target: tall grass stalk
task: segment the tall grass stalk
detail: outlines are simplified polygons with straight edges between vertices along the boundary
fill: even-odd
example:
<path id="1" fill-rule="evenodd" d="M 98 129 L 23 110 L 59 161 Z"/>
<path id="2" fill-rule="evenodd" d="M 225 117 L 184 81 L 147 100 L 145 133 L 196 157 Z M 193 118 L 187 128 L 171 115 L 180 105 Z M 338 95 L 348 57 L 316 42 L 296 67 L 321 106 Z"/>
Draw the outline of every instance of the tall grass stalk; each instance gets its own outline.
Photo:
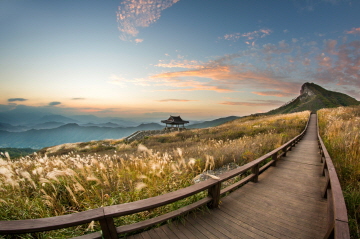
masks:
<path id="1" fill-rule="evenodd" d="M 278 147 L 301 132 L 304 128 L 310 112 L 274 116 L 250 117 L 233 121 L 217 127 L 205 129 L 191 130 L 156 136 L 128 144 L 121 140 L 110 140 L 86 143 L 68 144 L 45 149 L 40 153 L 24 157 L 17 160 L 11 160 L 9 155 L 4 152 L 0 158 L 0 220 L 13 220 L 48 217 L 73 213 L 106 206 L 131 202 L 171 192 L 192 185 L 196 176 L 210 169 L 218 168 L 230 163 L 241 165 L 245 164 Z M 174 210 L 204 197 L 206 193 L 200 193 L 194 196 L 166 206 L 116 219 L 117 225 L 130 224 Z M 98 223 L 74 228 L 68 231 L 64 229 L 59 231 L 45 233 L 45 237 L 60 238 L 69 234 L 73 236 L 100 229 Z M 97 145 L 103 145 L 106 151 L 99 152 Z M 28 235 L 29 238 L 36 238 L 38 234 Z M 64 155 L 59 152 L 70 151 Z M 108 145 L 114 147 L 110 151 Z M 91 152 L 91 146 L 96 150 Z"/>
<path id="2" fill-rule="evenodd" d="M 323 109 L 318 111 L 319 117 L 319 123 L 321 136 L 328 151 L 332 159 L 340 181 L 344 196 L 348 212 L 350 230 L 352 238 L 360 238 L 360 106 L 354 107 L 342 107 L 331 109 Z"/>

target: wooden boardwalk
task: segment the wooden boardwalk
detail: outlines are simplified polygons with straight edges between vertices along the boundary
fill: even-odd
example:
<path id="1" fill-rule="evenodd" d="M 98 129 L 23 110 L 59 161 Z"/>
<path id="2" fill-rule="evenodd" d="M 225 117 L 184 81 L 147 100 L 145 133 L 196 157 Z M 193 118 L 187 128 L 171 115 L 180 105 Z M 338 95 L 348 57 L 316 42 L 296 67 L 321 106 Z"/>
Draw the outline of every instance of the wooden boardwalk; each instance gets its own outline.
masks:
<path id="1" fill-rule="evenodd" d="M 325 184 L 325 178 L 321 176 L 321 168 L 320 157 L 317 140 L 316 115 L 312 114 L 307 134 L 302 140 L 278 162 L 276 167 L 271 167 L 260 175 L 257 183 L 250 182 L 222 199 L 219 208 L 213 209 L 203 213 L 196 213 L 186 217 L 185 223 L 172 223 L 128 237 L 135 239 L 160 238 L 284 238 L 323 238 L 326 232 L 327 201 L 321 197 L 321 191 Z"/>

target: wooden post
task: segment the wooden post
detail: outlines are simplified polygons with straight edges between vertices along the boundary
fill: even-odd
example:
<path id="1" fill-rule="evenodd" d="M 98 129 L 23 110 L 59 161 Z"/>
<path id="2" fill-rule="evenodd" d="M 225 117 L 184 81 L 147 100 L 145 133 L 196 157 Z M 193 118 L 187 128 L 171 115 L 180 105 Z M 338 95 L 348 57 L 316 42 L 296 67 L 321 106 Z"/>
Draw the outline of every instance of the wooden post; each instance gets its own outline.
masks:
<path id="1" fill-rule="evenodd" d="M 330 182 L 330 178 L 328 174 L 325 175 L 326 179 L 326 180 L 324 188 L 322 192 L 322 197 L 324 198 L 328 198 L 329 195 L 327 195 L 328 191 L 331 187 Z"/>
<path id="2" fill-rule="evenodd" d="M 113 218 L 104 218 L 99 220 L 101 226 L 102 234 L 103 238 L 115 239 L 119 238 L 118 237 L 115 225 L 114 224 Z"/>
<path id="3" fill-rule="evenodd" d="M 274 163 L 273 161 L 272 166 L 276 167 L 278 159 L 278 152 L 276 152 L 276 153 L 272 155 L 272 160 L 274 160 Z"/>
<path id="4" fill-rule="evenodd" d="M 325 159 L 322 165 L 321 174 L 323 176 L 325 176 L 325 170 L 327 170 L 327 166 L 326 161 Z"/>
<path id="5" fill-rule="evenodd" d="M 212 199 L 213 200 L 206 205 L 210 208 L 216 208 L 218 207 L 220 202 L 220 198 L 221 182 L 218 182 L 218 183 L 214 185 L 208 189 L 208 197 L 209 195 Z"/>
<path id="6" fill-rule="evenodd" d="M 251 181 L 255 183 L 259 182 L 258 181 L 259 169 L 259 164 L 257 164 L 252 167 L 252 172 L 254 175 L 254 176 Z"/>

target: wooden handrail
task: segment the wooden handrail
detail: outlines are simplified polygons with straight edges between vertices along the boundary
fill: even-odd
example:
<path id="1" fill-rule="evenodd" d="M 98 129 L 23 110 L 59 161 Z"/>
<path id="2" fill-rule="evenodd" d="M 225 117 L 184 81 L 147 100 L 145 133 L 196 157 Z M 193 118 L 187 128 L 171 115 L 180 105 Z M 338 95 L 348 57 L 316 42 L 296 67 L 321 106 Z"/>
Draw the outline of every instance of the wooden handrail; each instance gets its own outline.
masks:
<path id="1" fill-rule="evenodd" d="M 77 213 L 66 215 L 47 218 L 6 221 L 0 221 L 0 235 L 9 234 L 18 234 L 32 232 L 39 232 L 80 225 L 94 221 L 99 221 L 101 226 L 102 234 L 97 232 L 78 237 L 78 239 L 103 238 L 118 238 L 117 235 L 142 229 L 165 221 L 183 214 L 201 206 L 207 204 L 209 208 L 216 208 L 219 204 L 221 196 L 234 190 L 244 184 L 250 181 L 257 182 L 257 176 L 271 166 L 276 166 L 276 162 L 301 140 L 309 126 L 310 116 L 304 129 L 300 134 L 276 149 L 240 167 L 227 172 L 219 176 L 219 179 L 210 179 L 182 189 L 162 195 L 128 203 L 104 207 Z M 208 196 L 201 200 L 161 216 L 130 225 L 115 227 L 113 218 L 132 214 L 152 209 L 175 202 L 206 190 L 208 190 Z M 221 183 L 249 171 L 250 169 L 252 173 L 238 182 L 221 190 Z M 270 161 L 260 168 L 260 164 L 268 159 L 272 159 Z"/>
<path id="2" fill-rule="evenodd" d="M 317 133 L 318 141 L 321 157 L 321 161 L 323 164 L 322 170 L 322 174 L 326 177 L 326 181 L 323 192 L 323 197 L 328 199 L 328 222 L 326 236 L 325 234 L 324 238 L 346 239 L 350 239 L 350 235 L 348 223 L 348 218 L 346 206 L 341 187 L 336 171 L 331 158 L 323 142 L 319 132 L 319 125 L 317 119 Z"/>

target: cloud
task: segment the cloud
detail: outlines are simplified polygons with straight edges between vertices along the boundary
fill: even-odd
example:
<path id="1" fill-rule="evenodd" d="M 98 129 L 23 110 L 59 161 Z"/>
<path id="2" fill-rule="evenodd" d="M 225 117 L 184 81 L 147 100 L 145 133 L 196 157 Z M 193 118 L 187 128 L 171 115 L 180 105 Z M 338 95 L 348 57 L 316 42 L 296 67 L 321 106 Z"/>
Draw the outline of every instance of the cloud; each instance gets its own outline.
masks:
<path id="1" fill-rule="evenodd" d="M 254 107 L 259 106 L 275 106 L 279 105 L 279 106 L 285 103 L 286 102 L 274 100 L 253 100 L 257 102 L 239 102 L 227 101 L 219 103 L 220 104 L 226 105 L 241 106 L 250 106 Z"/>
<path id="2" fill-rule="evenodd" d="M 258 38 L 263 38 L 266 36 L 271 34 L 272 32 L 272 30 L 265 28 L 263 29 L 257 30 L 252 32 L 242 33 L 237 33 L 227 34 L 223 36 L 223 39 L 236 42 L 237 41 L 241 38 L 244 38 L 248 40 L 254 40 Z"/>
<path id="3" fill-rule="evenodd" d="M 305 0 L 307 1 L 301 0 L 293 0 L 294 5 L 301 10 L 310 11 L 314 11 L 316 7 L 317 8 L 322 6 L 319 6 L 323 3 L 330 3 L 334 5 L 337 4 L 344 3 L 348 3 L 352 1 L 346 0 Z"/>
<path id="4" fill-rule="evenodd" d="M 73 98 L 70 100 L 85 100 L 85 98 Z"/>
<path id="5" fill-rule="evenodd" d="M 251 92 L 254 94 L 264 96 L 268 96 L 285 97 L 289 97 L 295 95 L 292 93 L 277 91 L 263 91 L 261 92 Z"/>
<path id="6" fill-rule="evenodd" d="M 336 47 L 337 43 L 337 40 L 333 40 L 329 39 L 331 40 L 324 40 L 325 46 L 326 46 L 325 51 L 329 54 L 333 55 L 337 55 Z"/>
<path id="7" fill-rule="evenodd" d="M 358 28 L 353 28 L 349 31 L 344 32 L 347 34 L 360 34 L 360 27 Z"/>
<path id="8" fill-rule="evenodd" d="M 144 39 L 135 39 L 135 43 L 140 43 L 144 41 Z"/>
<path id="9" fill-rule="evenodd" d="M 62 102 L 53 101 L 55 102 L 51 102 L 47 105 L 51 106 L 54 106 L 62 104 L 60 103 Z"/>
<path id="10" fill-rule="evenodd" d="M 180 0 L 124 0 L 118 8 L 117 14 L 117 18 L 118 28 L 121 33 L 120 39 L 126 41 L 131 41 L 131 39 L 137 36 L 139 32 L 139 28 L 147 27 L 156 22 L 161 16 L 161 12 L 166 9 L 170 7 L 174 4 Z M 135 42 L 139 43 L 139 40 L 143 39 L 136 39 Z"/>
<path id="11" fill-rule="evenodd" d="M 239 64 L 232 64 L 230 61 L 238 56 L 227 55 L 216 60 L 203 64 L 203 68 L 184 70 L 186 71 L 176 71 L 157 74 L 150 77 L 152 79 L 156 81 L 158 85 L 165 85 L 177 88 L 172 90 L 194 91 L 195 90 L 207 90 L 219 92 L 233 92 L 245 87 L 249 87 L 266 89 L 280 91 L 284 94 L 294 94 L 299 89 L 299 84 L 287 81 L 280 75 L 276 75 L 272 70 L 263 70 L 249 67 Z"/>
<path id="12" fill-rule="evenodd" d="M 131 79 L 127 79 L 121 76 L 117 76 L 113 74 L 108 78 L 111 79 L 107 82 L 121 87 L 122 88 L 123 88 L 127 87 L 129 83 L 132 84 L 140 86 L 150 86 L 151 84 L 152 83 L 150 79 L 139 78 Z"/>
<path id="13" fill-rule="evenodd" d="M 315 58 L 318 62 L 318 65 L 323 66 L 328 68 L 332 66 L 332 61 L 334 60 L 330 57 L 325 55 L 327 54 L 323 53 L 319 55 Z"/>
<path id="14" fill-rule="evenodd" d="M 165 99 L 161 100 L 156 100 L 159 102 L 187 102 L 196 101 L 198 100 L 193 100 L 179 99 Z"/>
<path id="15" fill-rule="evenodd" d="M 10 98 L 6 101 L 10 102 L 14 102 L 18 101 L 23 102 L 21 101 L 26 101 L 29 99 L 21 98 Z"/>
<path id="16" fill-rule="evenodd" d="M 272 44 L 270 43 L 263 45 L 263 52 L 266 54 L 279 54 L 288 53 L 292 52 L 292 48 L 284 41 L 286 40 L 283 40 L 279 42 L 278 45 Z"/>
<path id="17" fill-rule="evenodd" d="M 338 85 L 347 86 L 353 86 L 360 87 L 360 41 L 353 41 L 348 43 L 340 45 L 337 49 L 337 55 L 331 58 L 323 54 L 317 57 L 318 65 L 317 72 L 313 74 L 314 79 L 321 83 L 334 83 Z"/>
<path id="18" fill-rule="evenodd" d="M 168 63 L 164 63 L 164 61 L 160 60 L 158 64 L 154 66 L 166 68 L 183 68 L 192 69 L 201 68 L 205 67 L 201 65 L 198 61 L 192 60 L 182 60 L 180 61 L 176 60 L 172 60 Z"/>

